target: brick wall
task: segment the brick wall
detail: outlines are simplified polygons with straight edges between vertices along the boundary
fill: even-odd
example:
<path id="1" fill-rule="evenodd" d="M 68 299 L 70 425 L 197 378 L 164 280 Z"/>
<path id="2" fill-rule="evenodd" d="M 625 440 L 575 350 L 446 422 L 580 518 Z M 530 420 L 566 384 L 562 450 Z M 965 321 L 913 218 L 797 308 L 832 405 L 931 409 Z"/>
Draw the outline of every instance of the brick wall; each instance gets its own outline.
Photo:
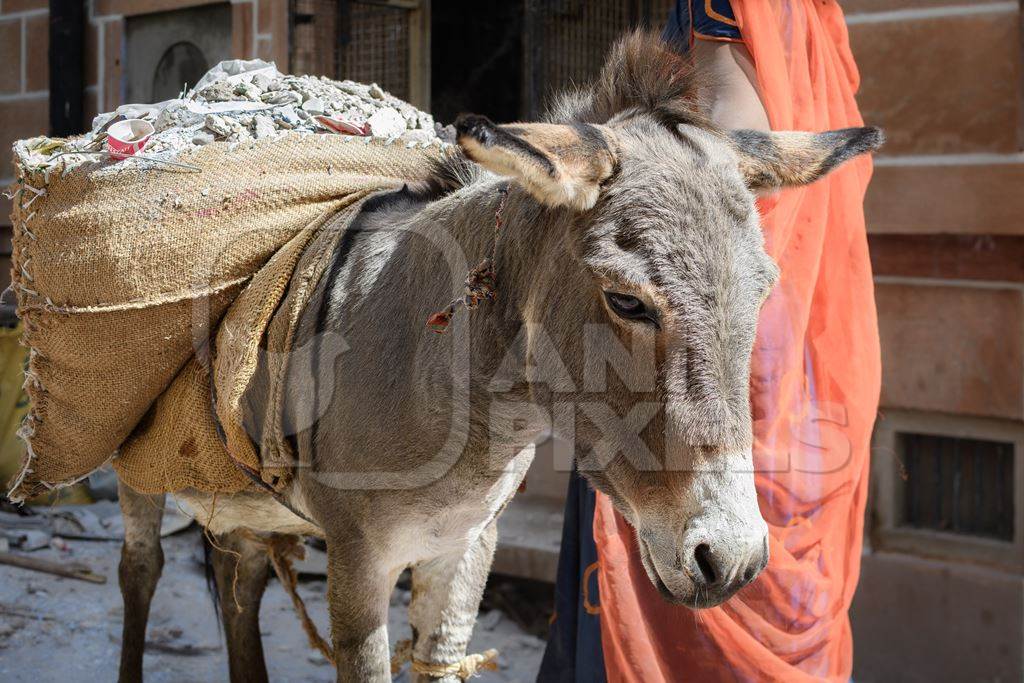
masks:
<path id="1" fill-rule="evenodd" d="M 44 0 L 0 0 L 0 62 L 4 65 L 0 72 L 0 187 L 6 188 L 13 179 L 10 149 L 14 140 L 46 132 L 48 117 L 48 2 Z M 9 276 L 9 231 L 5 228 L 0 231 L 0 286 L 6 287 Z M 9 226 L 10 200 L 0 196 L 0 226 Z"/>
<path id="2" fill-rule="evenodd" d="M 14 140 L 48 133 L 48 19 L 48 0 L 0 0 L 0 78 L 0 186 L 5 187 L 14 179 L 10 150 Z M 85 80 L 83 130 L 99 112 L 111 110 L 124 103 L 125 20 L 131 16 L 211 4 L 223 0 L 88 0 L 88 24 L 85 28 L 84 69 Z M 288 0 L 232 0 L 232 56 L 236 58 L 263 58 L 286 70 L 288 61 Z M 0 288 L 6 287 L 9 277 L 9 251 L 10 200 L 4 197 L 0 199 Z"/>

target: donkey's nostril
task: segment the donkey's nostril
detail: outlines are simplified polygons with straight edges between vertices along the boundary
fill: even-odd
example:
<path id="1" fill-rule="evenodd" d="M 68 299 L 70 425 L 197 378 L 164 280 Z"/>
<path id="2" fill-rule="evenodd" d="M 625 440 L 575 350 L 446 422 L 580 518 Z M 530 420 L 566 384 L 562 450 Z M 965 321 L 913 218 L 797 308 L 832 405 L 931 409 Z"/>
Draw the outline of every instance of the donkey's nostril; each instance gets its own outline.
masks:
<path id="1" fill-rule="evenodd" d="M 701 543 L 696 547 L 694 553 L 696 561 L 706 583 L 710 585 L 716 583 L 717 577 L 711 558 L 711 551 L 709 545 Z"/>

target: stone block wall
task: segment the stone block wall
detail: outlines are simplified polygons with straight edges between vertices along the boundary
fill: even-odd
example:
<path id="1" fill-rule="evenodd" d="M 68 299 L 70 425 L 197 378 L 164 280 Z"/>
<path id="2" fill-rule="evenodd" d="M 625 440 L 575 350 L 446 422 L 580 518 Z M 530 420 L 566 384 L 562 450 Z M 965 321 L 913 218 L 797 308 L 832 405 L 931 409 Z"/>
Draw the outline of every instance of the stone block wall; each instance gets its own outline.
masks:
<path id="1" fill-rule="evenodd" d="M 1021 3 L 980 0 L 849 0 L 842 2 L 862 80 L 858 98 L 865 121 L 885 127 L 890 142 L 878 159 L 865 206 L 876 289 L 883 367 L 880 424 L 887 433 L 926 425 L 930 432 L 1019 443 L 1024 429 L 1024 122 L 1024 72 L 1022 68 Z M 891 480 L 900 458 L 877 442 L 873 458 L 873 490 L 862 576 L 852 615 L 855 640 L 855 680 L 1021 680 L 1024 676 L 1024 653 L 1019 633 L 1024 619 L 1024 582 L 1018 561 L 991 561 L 991 557 L 1020 558 L 1024 533 L 1017 527 L 1013 543 L 985 542 L 987 552 L 950 552 L 961 541 L 951 534 L 924 535 L 915 550 L 888 548 L 882 517 L 891 517 L 899 502 L 885 498 L 899 487 L 878 485 Z M 1017 453 L 1014 474 L 1017 504 L 1021 499 L 1023 453 Z"/>

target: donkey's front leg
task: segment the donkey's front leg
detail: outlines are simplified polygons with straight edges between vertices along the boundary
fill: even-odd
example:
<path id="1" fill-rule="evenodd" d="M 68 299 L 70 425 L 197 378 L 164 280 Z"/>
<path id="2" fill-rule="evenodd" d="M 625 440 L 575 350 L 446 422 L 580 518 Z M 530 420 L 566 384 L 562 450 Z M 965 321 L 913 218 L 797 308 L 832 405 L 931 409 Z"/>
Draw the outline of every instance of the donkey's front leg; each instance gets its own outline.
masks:
<path id="1" fill-rule="evenodd" d="M 140 494 L 119 480 L 118 487 L 120 505 L 122 512 L 125 536 L 119 568 L 119 582 L 123 600 L 123 624 L 119 674 L 118 680 L 122 683 L 133 683 L 143 681 L 143 658 L 146 630 L 151 601 L 161 574 L 164 560 L 160 542 L 160 534 L 165 498 L 164 494 L 152 495 Z"/>
<path id="2" fill-rule="evenodd" d="M 336 664 L 338 682 L 382 683 L 391 681 L 387 623 L 390 594 L 397 578 L 396 573 L 388 571 L 375 559 L 373 550 L 360 542 L 346 542 L 350 534 L 339 536 L 328 532 L 328 596 L 332 641 Z"/>
<path id="3" fill-rule="evenodd" d="M 413 650 L 414 661 L 423 669 L 433 669 L 434 675 L 413 672 L 412 680 L 417 683 L 435 682 L 456 683 L 462 679 L 455 673 L 439 674 L 447 668 L 454 672 L 464 659 L 493 557 L 496 541 L 496 523 L 492 521 L 464 553 L 439 558 L 418 564 L 413 569 L 413 599 L 410 605 L 409 617 L 414 639 Z"/>

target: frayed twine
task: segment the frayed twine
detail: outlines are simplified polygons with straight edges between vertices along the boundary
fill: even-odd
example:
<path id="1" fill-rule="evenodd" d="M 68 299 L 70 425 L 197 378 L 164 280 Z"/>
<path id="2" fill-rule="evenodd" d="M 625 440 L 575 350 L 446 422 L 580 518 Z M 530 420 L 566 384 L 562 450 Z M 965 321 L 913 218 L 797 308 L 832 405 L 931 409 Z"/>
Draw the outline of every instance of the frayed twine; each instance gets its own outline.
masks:
<path id="1" fill-rule="evenodd" d="M 22 486 L 27 476 L 33 472 L 32 464 L 36 457 L 30 439 L 34 434 L 34 425 L 29 424 L 33 417 L 30 412 L 26 417 L 17 431 L 15 435 L 24 442 L 26 450 L 22 461 L 20 470 L 10 483 L 6 498 L 15 504 L 22 504 L 25 500 L 25 493 L 18 493 Z"/>
<path id="2" fill-rule="evenodd" d="M 44 388 L 36 373 L 31 368 L 24 371 L 24 379 L 22 385 L 22 389 L 26 391 L 30 389 L 35 389 L 39 391 L 44 391 Z"/>
<path id="3" fill-rule="evenodd" d="M 427 325 L 437 333 L 445 333 L 459 305 L 473 311 L 483 300 L 493 300 L 497 297 L 496 286 L 496 277 L 491 259 L 486 258 L 469 272 L 464 284 L 464 292 L 462 296 L 452 301 L 445 310 L 433 314 L 428 318 Z"/>
<path id="4" fill-rule="evenodd" d="M 334 653 L 331 647 L 320 634 L 314 622 L 310 617 L 303 601 L 297 590 L 298 575 L 292 564 L 293 560 L 302 560 L 305 556 L 305 549 L 298 537 L 294 535 L 280 534 L 263 535 L 244 527 L 237 530 L 242 536 L 262 546 L 266 552 L 276 576 L 290 598 L 308 640 L 310 647 L 318 651 L 330 664 L 335 665 Z"/>
<path id="5" fill-rule="evenodd" d="M 24 185 L 25 189 L 31 190 L 34 194 L 28 201 L 22 204 L 21 209 L 26 210 L 37 199 L 42 196 L 46 196 L 47 192 L 45 189 L 37 189 L 29 185 Z M 34 211 L 32 215 L 34 215 Z"/>
<path id="6" fill-rule="evenodd" d="M 501 199 L 495 214 L 494 236 L 490 248 L 489 255 L 470 271 L 465 280 L 463 294 L 450 302 L 446 308 L 429 316 L 426 325 L 439 334 L 446 332 L 459 306 L 473 311 L 483 301 L 497 299 L 497 290 L 496 273 L 494 269 L 494 258 L 498 236 L 502 226 L 502 216 L 509 193 L 509 185 L 505 184 L 499 191 Z"/>

